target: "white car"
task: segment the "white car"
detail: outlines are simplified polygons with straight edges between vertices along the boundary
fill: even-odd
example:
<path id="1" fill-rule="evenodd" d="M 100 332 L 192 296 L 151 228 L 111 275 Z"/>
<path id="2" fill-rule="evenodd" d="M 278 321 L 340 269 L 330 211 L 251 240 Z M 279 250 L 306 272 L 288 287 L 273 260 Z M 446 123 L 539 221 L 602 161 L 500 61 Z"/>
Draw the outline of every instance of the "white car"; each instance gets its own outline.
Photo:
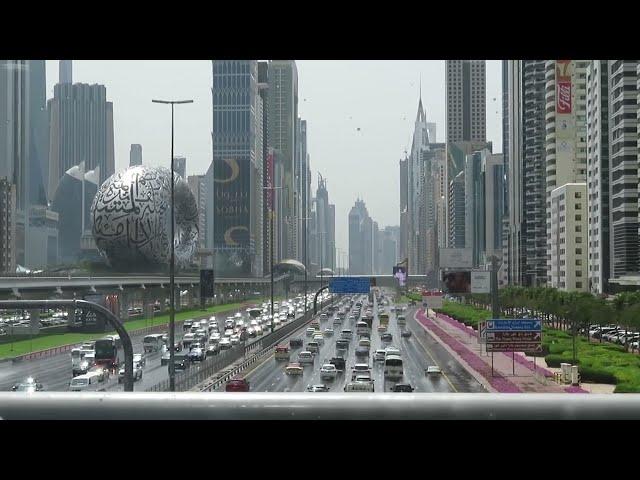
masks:
<path id="1" fill-rule="evenodd" d="M 310 337 L 314 335 L 316 330 L 312 327 L 310 327 L 306 329 L 306 336 Z"/>
<path id="2" fill-rule="evenodd" d="M 321 379 L 335 379 L 337 375 L 337 370 L 334 364 L 325 364 L 321 367 L 320 371 L 320 375 Z"/>
<path id="3" fill-rule="evenodd" d="M 139 363 L 143 368 L 146 364 L 146 357 L 142 355 L 144 354 L 139 353 L 133 355 L 133 362 L 135 363 Z"/>
<path id="4" fill-rule="evenodd" d="M 220 333 L 218 332 L 213 332 L 210 337 L 209 342 L 210 343 L 215 342 L 219 342 L 221 339 L 222 338 Z"/>
<path id="5" fill-rule="evenodd" d="M 254 329 L 257 335 L 260 336 L 264 333 L 263 332 L 262 326 L 258 325 L 259 326 L 254 327 Z"/>
<path id="6" fill-rule="evenodd" d="M 224 333 L 224 337 L 227 338 L 231 337 L 234 333 L 233 329 L 226 329 Z"/>
<path id="7" fill-rule="evenodd" d="M 303 367 L 299 364 L 301 363 L 291 363 L 286 367 L 285 372 L 288 375 L 303 375 Z"/>
<path id="8" fill-rule="evenodd" d="M 313 337 L 313 341 L 316 341 L 320 346 L 324 345 L 324 336 L 321 334 L 317 334 L 316 332 Z"/>
<path id="9" fill-rule="evenodd" d="M 392 347 L 387 347 L 385 350 L 386 356 L 394 355 L 399 356 L 401 356 L 400 350 L 398 348 Z"/>
<path id="10" fill-rule="evenodd" d="M 230 339 L 227 337 L 223 338 L 222 338 L 219 343 L 220 350 L 227 350 L 233 347 L 232 346 Z"/>
<path id="11" fill-rule="evenodd" d="M 371 344 L 370 340 L 365 338 L 359 339 L 358 346 L 370 348 Z"/>
<path id="12" fill-rule="evenodd" d="M 329 327 L 328 327 L 324 329 L 324 335 L 327 336 L 333 336 L 334 332 L 333 328 Z"/>
<path id="13" fill-rule="evenodd" d="M 314 363 L 315 358 L 312 352 L 308 351 L 305 350 L 298 353 L 298 363 L 303 364 L 307 363 L 312 364 Z"/>
<path id="14" fill-rule="evenodd" d="M 341 337 L 346 339 L 351 340 L 353 336 L 353 334 L 352 330 L 348 329 L 343 329 L 341 332 Z"/>
<path id="15" fill-rule="evenodd" d="M 443 373 L 442 372 L 439 366 L 429 366 L 425 371 L 426 374 L 430 376 L 439 376 Z"/>
<path id="16" fill-rule="evenodd" d="M 384 362 L 386 353 L 385 350 L 381 349 L 379 349 L 375 351 L 374 356 L 374 361 L 379 362 L 379 361 Z"/>
<path id="17" fill-rule="evenodd" d="M 231 345 L 236 345 L 240 343 L 240 339 L 239 335 L 233 334 L 230 338 Z"/>
<path id="18" fill-rule="evenodd" d="M 134 381 L 142 379 L 143 374 L 142 370 L 142 366 L 138 363 L 134 363 L 133 366 L 133 379 Z M 118 377 L 118 383 L 123 383 L 125 374 L 125 368 L 123 367 L 119 370 Z"/>

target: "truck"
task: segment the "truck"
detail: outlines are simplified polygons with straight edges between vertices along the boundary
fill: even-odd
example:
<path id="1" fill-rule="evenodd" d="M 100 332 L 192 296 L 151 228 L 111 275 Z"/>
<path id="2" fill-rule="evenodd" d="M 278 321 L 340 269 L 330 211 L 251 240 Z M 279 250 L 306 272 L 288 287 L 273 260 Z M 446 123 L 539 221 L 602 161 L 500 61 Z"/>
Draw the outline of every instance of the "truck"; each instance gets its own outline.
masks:
<path id="1" fill-rule="evenodd" d="M 379 316 L 380 325 L 385 325 L 383 326 L 388 327 L 389 321 L 389 314 L 387 313 L 380 313 Z"/>

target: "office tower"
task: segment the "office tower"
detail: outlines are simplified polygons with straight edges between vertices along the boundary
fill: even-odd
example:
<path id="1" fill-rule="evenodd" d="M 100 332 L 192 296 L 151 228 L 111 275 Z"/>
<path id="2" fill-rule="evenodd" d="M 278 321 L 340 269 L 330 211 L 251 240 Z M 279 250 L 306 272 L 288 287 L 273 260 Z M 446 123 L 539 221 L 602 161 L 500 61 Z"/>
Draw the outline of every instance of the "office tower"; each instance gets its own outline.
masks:
<path id="1" fill-rule="evenodd" d="M 504 186 L 503 199 L 504 209 L 502 221 L 502 264 L 500 268 L 498 281 L 500 287 L 510 284 L 510 270 L 509 266 L 510 262 L 509 239 L 509 184 L 508 180 L 509 174 L 508 168 L 509 162 L 509 123 L 510 119 L 509 114 L 509 60 L 502 60 L 501 65 L 502 82 L 501 86 L 502 90 L 502 150 L 503 158 Z"/>
<path id="2" fill-rule="evenodd" d="M 178 175 L 183 179 L 186 179 L 186 157 L 182 156 L 174 156 L 174 172 Z"/>
<path id="3" fill-rule="evenodd" d="M 388 226 L 382 231 L 383 237 L 382 256 L 380 273 L 384 275 L 392 274 L 393 268 L 397 262 L 397 251 L 396 232 L 393 230 L 399 227 Z"/>
<path id="4" fill-rule="evenodd" d="M 429 139 L 429 140 L 432 144 L 437 142 L 436 133 L 436 123 L 434 122 L 426 122 L 426 126 Z"/>
<path id="5" fill-rule="evenodd" d="M 486 142 L 486 65 L 484 60 L 446 60 L 446 93 L 447 103 L 446 116 L 447 132 L 446 143 L 462 141 Z"/>
<path id="6" fill-rule="evenodd" d="M 274 161 L 273 154 L 269 154 L 268 135 L 268 84 L 269 62 L 265 61 L 258 61 L 258 78 L 257 83 L 258 93 L 262 107 L 262 116 L 257 118 L 257 121 L 260 125 L 259 131 L 261 131 L 262 141 L 263 175 L 263 190 L 262 194 L 263 212 L 262 244 L 263 270 L 265 275 L 270 273 L 271 265 L 271 250 L 270 246 L 271 238 L 270 231 L 271 225 L 270 220 L 270 209 L 272 204 L 269 200 L 274 198 L 275 191 L 264 189 L 264 187 L 274 186 Z M 274 234 L 274 259 L 277 251 L 277 238 Z"/>
<path id="7" fill-rule="evenodd" d="M 306 236 L 306 219 L 309 215 L 309 196 L 308 187 L 310 183 L 308 176 L 310 174 L 309 163 L 309 156 L 307 148 L 307 121 L 302 119 L 298 118 L 297 125 L 297 140 L 295 172 L 296 186 L 296 194 L 294 198 L 296 201 L 296 214 L 294 219 L 297 223 L 298 239 L 297 249 L 298 255 L 298 260 L 304 263 L 305 246 L 307 241 Z"/>
<path id="8" fill-rule="evenodd" d="M 309 239 L 311 255 L 308 255 L 310 263 L 315 263 L 317 267 L 316 271 L 323 268 L 335 269 L 335 205 L 329 203 L 329 196 L 327 186 L 327 180 L 318 173 L 318 185 L 315 197 L 313 201 L 315 207 L 311 215 L 312 219 L 310 223 L 311 234 Z"/>
<path id="9" fill-rule="evenodd" d="M 484 254 L 481 258 L 485 265 L 490 265 L 490 257 L 495 255 L 498 259 L 498 263 L 504 263 L 503 258 L 503 242 L 504 216 L 505 208 L 504 203 L 505 199 L 504 194 L 505 187 L 504 174 L 504 154 L 492 154 L 485 149 L 481 153 L 482 162 L 481 173 L 483 178 L 482 183 L 484 190 L 484 209 L 485 225 Z"/>
<path id="10" fill-rule="evenodd" d="M 588 282 L 589 290 L 596 295 L 608 292 L 608 282 L 610 275 L 609 183 L 609 146 L 608 127 L 609 123 L 608 92 L 608 60 L 593 60 L 588 63 L 586 74 L 587 80 L 587 110 L 586 114 L 587 130 L 587 194 Z"/>
<path id="11" fill-rule="evenodd" d="M 187 182 L 194 196 L 198 210 L 198 244 L 199 248 L 205 248 L 206 242 L 206 196 L 207 190 L 206 185 L 206 175 L 192 175 L 187 178 Z"/>
<path id="12" fill-rule="evenodd" d="M 422 229 L 421 234 L 424 238 L 422 244 L 423 251 L 422 258 L 422 269 L 418 272 L 427 276 L 426 282 L 427 288 L 437 288 L 440 282 L 439 277 L 439 237 L 442 236 L 439 231 L 439 225 L 444 228 L 444 217 L 446 208 L 441 175 L 445 165 L 446 153 L 446 145 L 442 143 L 430 143 L 428 151 L 424 152 L 422 170 L 422 192 L 420 201 Z"/>
<path id="13" fill-rule="evenodd" d="M 64 84 L 73 84 L 72 77 L 72 60 L 59 60 L 59 82 L 57 83 Z"/>
<path id="14" fill-rule="evenodd" d="M 586 196 L 587 191 L 585 183 L 567 183 L 551 191 L 551 253 L 550 286 L 565 291 L 588 291 L 587 278 L 586 218 L 587 201 Z"/>
<path id="15" fill-rule="evenodd" d="M 464 175 L 464 201 L 465 211 L 464 215 L 465 223 L 464 233 L 465 237 L 465 248 L 470 249 L 472 253 L 472 261 L 474 267 L 479 267 L 481 263 L 481 256 L 485 246 L 485 214 L 484 187 L 482 173 L 482 155 L 479 151 L 466 156 Z"/>
<path id="16" fill-rule="evenodd" d="M 635 60 L 608 60 L 609 82 L 608 86 L 609 100 L 609 177 L 610 199 L 610 245 L 611 279 L 637 272 L 639 268 L 638 235 L 638 136 L 637 130 L 638 116 L 637 82 L 640 77 L 637 72 L 639 62 Z"/>
<path id="17" fill-rule="evenodd" d="M 130 151 L 130 161 L 129 166 L 143 165 L 142 164 L 142 145 L 138 144 L 131 144 Z"/>
<path id="18" fill-rule="evenodd" d="M 274 60 L 269 63 L 268 72 L 268 145 L 274 149 L 274 164 L 275 186 L 281 188 L 275 192 L 276 206 L 276 226 L 278 233 L 278 251 L 276 255 L 277 259 L 296 258 L 297 232 L 294 206 L 295 182 L 294 173 L 296 134 L 296 120 L 298 116 L 298 80 L 297 69 L 295 61 L 285 60 Z"/>
<path id="19" fill-rule="evenodd" d="M 449 248 L 465 248 L 465 174 L 464 169 L 450 182 L 448 190 L 448 208 Z"/>
<path id="20" fill-rule="evenodd" d="M 373 221 L 369 215 L 365 204 L 363 200 L 357 199 L 348 216 L 349 232 L 349 274 L 356 275 L 367 275 L 373 273 Z"/>
<path id="21" fill-rule="evenodd" d="M 263 146 L 260 142 L 261 106 L 257 83 L 258 77 L 257 62 L 253 60 L 212 60 L 213 78 L 212 99 L 213 109 L 213 128 L 212 133 L 213 161 L 207 173 L 207 236 L 207 247 L 215 250 L 215 268 L 218 275 L 229 277 L 262 276 L 263 261 L 261 248 L 255 248 L 262 245 L 263 217 L 262 194 Z"/>
<path id="22" fill-rule="evenodd" d="M 50 128 L 49 151 L 50 164 L 48 181 L 50 195 L 54 194 L 64 173 L 74 166 L 84 162 L 86 170 L 93 170 L 99 167 L 101 183 L 115 173 L 113 121 L 113 103 L 106 100 L 106 89 L 104 85 L 72 84 L 65 83 L 54 85 L 54 97 L 47 102 Z"/>
<path id="23" fill-rule="evenodd" d="M 406 259 L 408 255 L 407 249 L 408 243 L 408 173 L 408 158 L 399 160 L 400 186 L 400 235 L 398 249 L 398 259 Z"/>
<path id="24" fill-rule="evenodd" d="M 426 268 L 426 235 L 425 214 L 426 202 L 424 186 L 426 157 L 429 151 L 429 140 L 426 123 L 426 116 L 420 97 L 414 128 L 411 151 L 408 161 L 407 172 L 408 176 L 407 185 L 407 243 L 408 267 L 410 271 L 416 274 L 425 274 Z"/>
<path id="25" fill-rule="evenodd" d="M 16 194 L 14 185 L 5 178 L 0 178 L 0 274 L 13 274 L 16 270 L 16 247 L 15 242 L 16 238 L 15 211 Z"/>
<path id="26" fill-rule="evenodd" d="M 547 60 L 545 66 L 545 109 L 546 133 L 545 137 L 546 161 L 546 194 L 545 205 L 546 209 L 547 257 L 547 283 L 551 284 L 551 192 L 558 187 L 568 183 L 586 183 L 587 156 L 586 107 L 586 73 L 587 61 L 567 60 Z"/>
<path id="27" fill-rule="evenodd" d="M 546 286 L 547 256 L 547 245 L 545 195 L 546 182 L 545 117 L 545 60 L 527 60 L 525 61 L 509 61 L 508 69 L 509 121 L 508 149 L 509 221 L 509 277 L 512 284 L 528 286 Z"/>
<path id="28" fill-rule="evenodd" d="M 51 208 L 59 217 L 59 259 L 64 264 L 73 264 L 81 259 L 81 240 L 84 233 L 91 230 L 90 208 L 99 187 L 98 183 L 100 175 L 98 171 L 87 171 L 85 166 L 82 162 L 80 165 L 74 166 L 68 170 L 59 182 L 57 190 L 53 193 Z"/>

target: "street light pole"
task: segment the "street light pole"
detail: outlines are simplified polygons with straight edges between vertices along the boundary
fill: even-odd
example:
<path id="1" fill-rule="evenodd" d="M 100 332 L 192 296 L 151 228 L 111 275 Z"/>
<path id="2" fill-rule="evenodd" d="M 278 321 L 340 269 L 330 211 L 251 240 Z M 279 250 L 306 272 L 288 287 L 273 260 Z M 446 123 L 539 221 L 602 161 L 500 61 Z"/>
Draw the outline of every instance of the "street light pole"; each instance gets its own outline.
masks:
<path id="1" fill-rule="evenodd" d="M 273 192 L 270 199 L 269 211 L 270 217 L 270 283 L 271 305 L 271 334 L 274 330 L 274 259 L 273 255 L 274 221 L 274 211 L 273 206 L 274 202 L 275 190 L 277 189 L 286 188 L 284 187 L 279 187 L 270 186 L 266 187 L 261 187 L 265 190 L 269 190 Z"/>
<path id="2" fill-rule="evenodd" d="M 174 104 L 180 104 L 193 103 L 193 100 L 168 101 L 164 100 L 152 100 L 152 103 L 171 104 L 171 198 L 170 221 L 170 232 L 171 250 L 169 274 L 170 278 L 170 310 L 169 333 L 169 349 L 170 353 L 169 366 L 169 387 L 171 392 L 175 392 L 175 367 L 174 360 L 175 354 L 174 350 L 175 340 L 175 239 L 174 208 L 175 204 L 174 197 L 174 185 L 175 181 L 174 174 Z"/>

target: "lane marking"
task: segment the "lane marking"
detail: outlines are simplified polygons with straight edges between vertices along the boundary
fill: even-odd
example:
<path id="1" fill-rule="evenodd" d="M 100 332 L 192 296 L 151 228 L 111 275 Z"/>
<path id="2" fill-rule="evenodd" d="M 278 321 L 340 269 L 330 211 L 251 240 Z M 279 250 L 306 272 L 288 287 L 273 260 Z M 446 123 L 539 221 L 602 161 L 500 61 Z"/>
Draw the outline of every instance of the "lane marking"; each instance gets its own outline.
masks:
<path id="1" fill-rule="evenodd" d="M 439 365 L 431 354 L 428 348 L 423 344 L 418 335 L 414 332 L 413 333 L 413 334 L 418 341 L 418 342 L 429 356 L 436 366 L 440 367 L 441 369 L 442 374 L 449 384 L 455 393 L 459 393 L 448 377 L 445 373 L 443 369 Z M 417 322 L 416 318 L 417 312 L 417 310 L 415 314 L 414 313 L 413 319 Z"/>

